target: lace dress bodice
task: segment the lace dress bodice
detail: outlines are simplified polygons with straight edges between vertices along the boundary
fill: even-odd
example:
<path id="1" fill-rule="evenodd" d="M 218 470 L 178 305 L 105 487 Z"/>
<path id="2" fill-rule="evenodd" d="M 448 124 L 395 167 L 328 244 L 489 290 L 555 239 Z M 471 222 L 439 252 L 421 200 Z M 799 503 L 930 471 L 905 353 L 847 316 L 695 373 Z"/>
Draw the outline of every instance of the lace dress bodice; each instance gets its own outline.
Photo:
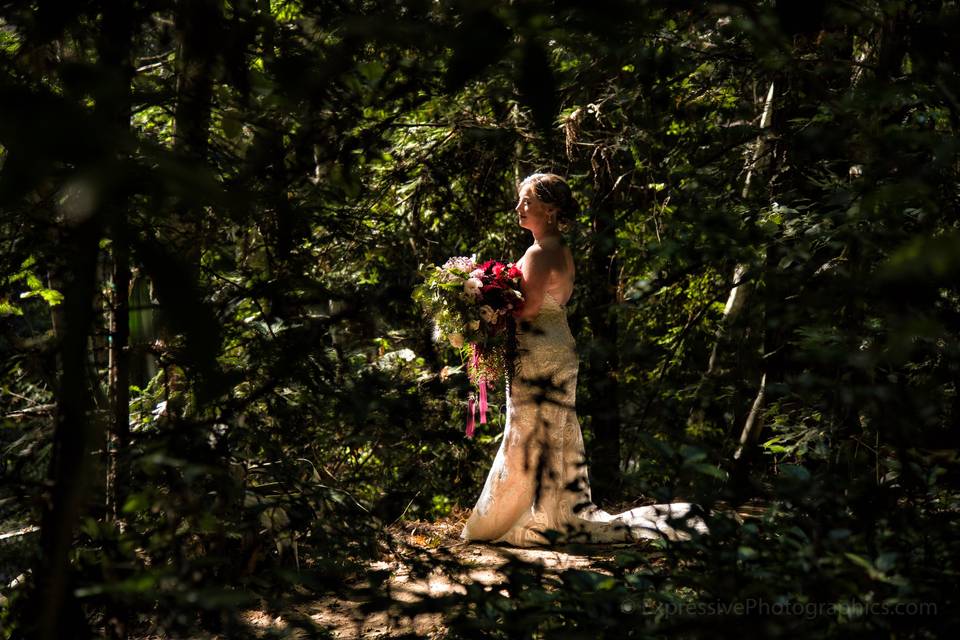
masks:
<path id="1" fill-rule="evenodd" d="M 576 393 L 578 366 L 575 341 L 567 323 L 565 307 L 547 292 L 540 312 L 533 320 L 518 327 L 517 336 L 519 354 L 517 370 L 507 389 L 507 415 L 503 438 L 477 503 L 461 534 L 463 539 L 502 542 L 522 547 L 572 541 L 585 542 L 621 542 L 660 536 L 679 538 L 688 535 L 671 527 L 670 519 L 683 517 L 690 512 L 691 504 L 685 503 L 641 507 L 612 516 L 592 503 L 582 432 L 576 414 Z M 685 519 L 690 527 L 705 532 L 703 521 L 693 516 Z"/>

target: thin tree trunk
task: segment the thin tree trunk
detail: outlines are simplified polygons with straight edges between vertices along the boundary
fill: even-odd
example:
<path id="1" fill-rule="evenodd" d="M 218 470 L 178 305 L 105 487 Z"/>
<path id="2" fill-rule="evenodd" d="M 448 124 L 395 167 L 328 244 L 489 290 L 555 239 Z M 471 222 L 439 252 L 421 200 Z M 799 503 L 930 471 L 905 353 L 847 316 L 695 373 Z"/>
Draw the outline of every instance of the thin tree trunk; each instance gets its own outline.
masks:
<path id="1" fill-rule="evenodd" d="M 113 302 L 111 310 L 110 327 L 111 342 L 110 347 L 109 380 L 112 420 L 112 427 L 108 445 L 109 459 L 107 481 L 107 514 L 109 519 L 119 522 L 125 497 L 126 453 L 129 440 L 129 296 L 130 274 L 128 241 L 126 235 L 126 221 L 121 218 L 115 221 L 112 235 L 113 249 Z"/>
<path id="2" fill-rule="evenodd" d="M 737 264 L 733 270 L 732 286 L 724 309 L 722 321 L 717 331 L 706 371 L 698 387 L 697 397 L 702 397 L 704 389 L 708 388 L 707 382 L 718 373 L 721 349 L 732 342 L 731 332 L 742 312 L 746 307 L 753 288 L 749 282 L 742 282 L 749 268 L 744 264 Z M 771 81 L 764 100 L 759 127 L 759 131 L 754 147 L 746 164 L 747 171 L 741 196 L 746 200 L 751 194 L 755 173 L 768 164 L 768 149 L 766 131 L 771 124 L 775 94 L 775 81 Z M 703 404 L 693 409 L 688 418 L 688 424 L 698 424 L 705 420 Z"/>
<path id="3" fill-rule="evenodd" d="M 36 614 L 34 636 L 42 640 L 57 640 L 78 635 L 77 607 L 71 592 L 69 554 L 73 544 L 73 534 L 87 498 L 88 481 L 91 475 L 91 453 L 99 438 L 100 425 L 91 418 L 91 397 L 88 391 L 86 372 L 88 333 L 94 317 L 93 302 L 96 290 L 96 268 L 100 234 L 100 217 L 96 215 L 67 232 L 64 245 L 65 273 L 62 332 L 59 350 L 62 369 L 57 397 L 57 413 L 48 478 L 50 493 L 42 512 L 40 550 L 33 607 Z"/>
<path id="4" fill-rule="evenodd" d="M 767 363 L 763 362 L 761 366 L 761 381 L 740 435 L 738 447 L 733 457 L 742 468 L 749 457 L 745 455 L 756 441 L 763 424 L 761 416 L 765 401 L 767 373 Z M 762 132 L 771 126 L 775 93 L 775 81 L 771 81 L 766 97 L 760 124 L 761 131 L 746 178 L 742 195 L 746 199 L 750 194 L 754 172 L 762 167 L 766 168 L 769 163 L 769 154 L 767 148 L 767 138 Z M 768 341 L 768 332 L 764 331 L 764 344 Z M 768 249 L 767 264 L 772 260 Z M 768 306 L 765 310 L 769 318 L 770 310 Z"/>
<path id="5" fill-rule="evenodd" d="M 760 131 L 749 165 L 742 192 L 743 198 L 747 198 L 751 191 L 752 179 L 755 171 L 768 163 L 764 161 L 767 157 L 767 142 L 764 131 L 770 127 L 773 111 L 775 92 L 775 82 L 771 81 L 765 99 L 759 127 Z"/>
<path id="6" fill-rule="evenodd" d="M 747 265 L 739 264 L 734 268 L 733 279 L 733 285 L 729 294 L 723 313 L 723 318 L 720 326 L 717 331 L 715 342 L 711 352 L 706 375 L 711 376 L 717 368 L 718 356 L 720 346 L 731 329 L 731 324 L 737 319 L 744 308 L 750 293 L 750 284 L 742 281 L 746 273 Z"/>
<path id="7" fill-rule="evenodd" d="M 759 429 L 762 425 L 762 421 L 760 417 L 765 401 L 766 385 L 766 372 L 762 376 L 758 391 L 740 436 L 738 447 L 734 455 L 734 460 L 740 460 L 746 450 L 753 446 L 759 433 Z"/>
<path id="8" fill-rule="evenodd" d="M 110 427 L 107 440 L 106 517 L 108 522 L 113 522 L 119 531 L 123 531 L 122 507 L 126 499 L 126 489 L 129 484 L 129 379 L 130 368 L 129 347 L 129 287 L 130 277 L 129 252 L 125 218 L 126 212 L 121 210 L 116 212 L 117 218 L 113 222 L 113 299 L 111 307 L 110 328 L 111 341 L 110 346 L 109 380 L 111 412 Z M 123 606 L 111 600 L 107 607 L 105 618 L 105 630 L 109 639 L 122 640 L 127 637 L 129 623 L 128 614 Z M 104 577 L 115 579 L 112 569 L 108 568 Z"/>
<path id="9" fill-rule="evenodd" d="M 129 400 L 129 294 L 130 276 L 128 222 L 129 197 L 125 191 L 120 191 L 105 206 L 104 210 L 110 230 L 112 263 L 112 291 L 109 321 L 110 338 L 108 364 L 108 377 L 110 416 L 107 440 L 106 519 L 122 530 L 121 512 L 128 484 Z M 129 3 L 120 2 L 109 6 L 103 15 L 98 50 L 100 66 L 111 73 L 110 82 L 97 101 L 97 109 L 122 132 L 129 131 L 131 119 L 132 43 L 134 24 L 133 6 Z M 128 634 L 129 616 L 124 606 L 111 598 L 106 605 L 104 628 L 107 637 L 116 640 L 124 640 Z M 118 581 L 113 569 L 115 550 L 107 548 L 104 560 L 104 580 Z M 118 164 L 117 170 L 121 172 L 126 159 L 118 156 L 110 159 Z"/>
<path id="10" fill-rule="evenodd" d="M 753 287 L 748 284 L 740 282 L 747 271 L 747 265 L 739 264 L 734 268 L 733 281 L 734 285 L 730 292 L 724 312 L 724 316 L 710 360 L 708 367 L 707 374 L 711 374 L 717 365 L 717 348 L 734 322 L 745 307 Z M 775 95 L 775 82 L 771 80 L 765 99 L 759 127 L 760 131 L 749 162 L 742 192 L 742 198 L 749 199 L 754 176 L 758 169 L 765 168 L 769 163 L 768 145 L 765 131 L 770 128 Z"/>

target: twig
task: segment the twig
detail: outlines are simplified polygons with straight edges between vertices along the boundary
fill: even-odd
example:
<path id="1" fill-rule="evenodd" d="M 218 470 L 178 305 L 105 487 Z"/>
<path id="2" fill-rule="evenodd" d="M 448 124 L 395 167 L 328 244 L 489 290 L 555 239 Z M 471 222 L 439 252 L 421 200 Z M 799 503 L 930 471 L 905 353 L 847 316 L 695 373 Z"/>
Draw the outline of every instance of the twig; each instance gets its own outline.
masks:
<path id="1" fill-rule="evenodd" d="M 422 490 L 417 492 L 411 500 L 410 500 L 405 508 L 398 518 L 392 522 L 389 526 L 392 526 L 401 520 L 414 501 L 420 494 Z"/>

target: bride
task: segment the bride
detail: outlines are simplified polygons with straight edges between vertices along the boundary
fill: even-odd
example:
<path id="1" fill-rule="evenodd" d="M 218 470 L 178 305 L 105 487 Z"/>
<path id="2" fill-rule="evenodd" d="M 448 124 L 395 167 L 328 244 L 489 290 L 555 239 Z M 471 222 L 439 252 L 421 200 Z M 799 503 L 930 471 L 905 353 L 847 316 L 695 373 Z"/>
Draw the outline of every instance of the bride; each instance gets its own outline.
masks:
<path id="1" fill-rule="evenodd" d="M 506 424 L 500 446 L 480 496 L 462 532 L 461 539 L 505 543 L 521 547 L 568 542 L 625 542 L 645 538 L 667 537 L 673 540 L 690 537 L 684 528 L 706 533 L 706 526 L 700 518 L 692 515 L 689 502 L 640 507 L 613 516 L 592 503 L 583 439 L 575 408 L 578 363 L 574 339 L 567 324 L 565 306 L 574 288 L 574 262 L 571 250 L 562 243 L 558 223 L 576 213 L 577 205 L 566 182 L 555 174 L 532 174 L 520 184 L 517 210 L 520 226 L 532 232 L 533 242 L 517 265 L 521 269 L 525 303 L 517 319 L 518 364 L 513 380 L 508 382 Z"/>

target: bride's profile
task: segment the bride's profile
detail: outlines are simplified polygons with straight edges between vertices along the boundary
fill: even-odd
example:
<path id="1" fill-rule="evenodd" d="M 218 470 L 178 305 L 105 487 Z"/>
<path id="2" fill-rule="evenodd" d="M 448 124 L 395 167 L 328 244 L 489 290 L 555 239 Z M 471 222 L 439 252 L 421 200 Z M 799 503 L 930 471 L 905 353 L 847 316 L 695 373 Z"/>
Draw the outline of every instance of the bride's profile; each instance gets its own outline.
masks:
<path id="1" fill-rule="evenodd" d="M 565 306 L 573 293 L 575 268 L 572 252 L 563 242 L 559 225 L 577 213 L 577 204 L 565 179 L 552 173 L 535 173 L 522 181 L 518 188 L 517 223 L 533 235 L 533 242 L 517 265 L 523 273 L 522 286 L 526 301 L 516 319 L 518 360 L 514 377 L 507 382 L 506 423 L 501 443 L 481 493 L 460 537 L 465 540 L 501 543 L 522 547 L 569 542 L 627 542 L 645 538 L 685 538 L 690 535 L 684 529 L 705 533 L 707 528 L 701 519 L 693 514 L 690 502 L 643 506 L 615 515 L 602 511 L 592 502 L 584 444 L 575 406 L 578 363 L 574 340 L 567 323 Z"/>

